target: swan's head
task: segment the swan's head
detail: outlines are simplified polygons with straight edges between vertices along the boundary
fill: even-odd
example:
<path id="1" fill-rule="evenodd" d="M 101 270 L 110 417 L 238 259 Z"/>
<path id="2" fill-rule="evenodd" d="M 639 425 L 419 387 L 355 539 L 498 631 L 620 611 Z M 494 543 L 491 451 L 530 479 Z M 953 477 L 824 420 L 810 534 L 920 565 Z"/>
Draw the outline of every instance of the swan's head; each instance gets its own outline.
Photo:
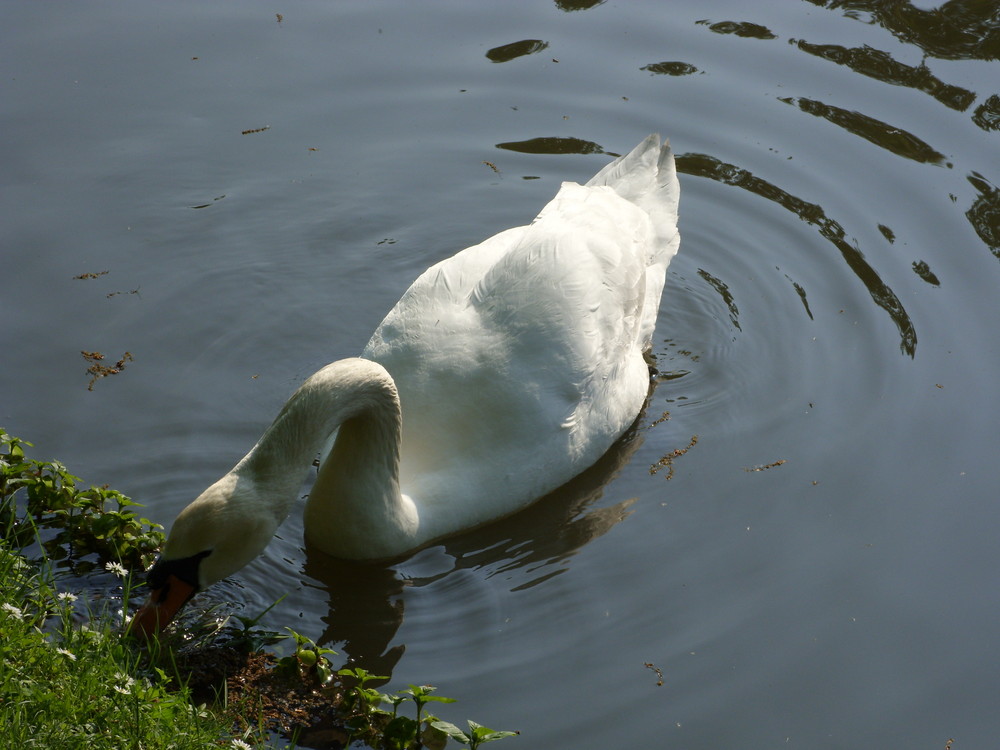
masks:
<path id="1" fill-rule="evenodd" d="M 174 523 L 160 557 L 147 574 L 147 584 L 150 590 L 149 598 L 130 623 L 129 632 L 148 638 L 169 623 L 177 613 L 197 592 L 234 573 L 258 556 L 268 544 L 277 526 L 274 515 L 258 503 L 252 493 L 246 491 L 235 474 L 230 474 L 211 486 L 181 512 Z"/>

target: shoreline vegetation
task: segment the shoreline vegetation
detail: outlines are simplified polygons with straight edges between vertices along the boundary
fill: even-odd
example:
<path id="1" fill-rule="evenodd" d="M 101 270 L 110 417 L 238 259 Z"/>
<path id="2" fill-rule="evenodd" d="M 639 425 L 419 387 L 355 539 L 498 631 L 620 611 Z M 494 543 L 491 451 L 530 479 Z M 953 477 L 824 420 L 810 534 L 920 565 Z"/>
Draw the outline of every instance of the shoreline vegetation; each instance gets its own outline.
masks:
<path id="1" fill-rule="evenodd" d="M 134 512 L 141 506 L 108 486 L 81 488 L 63 464 L 26 457 L 25 448 L 33 445 L 0 429 L 0 737 L 8 747 L 57 749 L 224 748 L 243 750 L 260 747 L 361 748 L 408 750 L 444 748 L 449 739 L 472 748 L 517 734 L 491 730 L 470 720 L 464 729 L 436 717 L 427 708 L 455 701 L 435 694 L 433 686 L 412 686 L 390 694 L 375 688 L 390 679 L 358 668 L 337 668 L 331 659 L 335 653 L 290 630 L 280 634 L 257 627 L 266 610 L 253 618 L 237 617 L 205 624 L 201 632 L 184 636 L 174 632 L 147 645 L 123 635 L 130 599 L 143 597 L 142 574 L 151 564 L 165 538 L 161 527 Z M 84 578 L 110 574 L 120 579 L 114 593 L 97 589 Z M 293 639 L 295 652 L 280 658 L 264 648 L 282 639 Z"/>

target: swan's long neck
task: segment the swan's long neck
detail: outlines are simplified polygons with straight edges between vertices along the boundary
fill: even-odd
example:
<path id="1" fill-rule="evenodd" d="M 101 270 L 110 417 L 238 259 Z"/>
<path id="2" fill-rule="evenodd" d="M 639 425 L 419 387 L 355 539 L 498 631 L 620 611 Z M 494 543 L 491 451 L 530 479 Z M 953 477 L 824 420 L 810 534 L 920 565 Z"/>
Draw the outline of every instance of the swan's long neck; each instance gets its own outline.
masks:
<path id="1" fill-rule="evenodd" d="M 349 359 L 331 363 L 310 377 L 292 397 L 252 451 L 232 471 L 254 485 L 254 495 L 267 501 L 278 523 L 285 518 L 295 501 L 307 470 L 337 430 L 336 441 L 327 456 L 321 456 L 321 469 L 306 505 L 306 536 L 321 549 L 343 556 L 370 556 L 370 545 L 385 545 L 387 536 L 409 536 L 415 531 L 416 515 L 411 503 L 400 495 L 398 480 L 401 427 L 400 405 L 394 381 L 383 367 L 365 359 Z"/>

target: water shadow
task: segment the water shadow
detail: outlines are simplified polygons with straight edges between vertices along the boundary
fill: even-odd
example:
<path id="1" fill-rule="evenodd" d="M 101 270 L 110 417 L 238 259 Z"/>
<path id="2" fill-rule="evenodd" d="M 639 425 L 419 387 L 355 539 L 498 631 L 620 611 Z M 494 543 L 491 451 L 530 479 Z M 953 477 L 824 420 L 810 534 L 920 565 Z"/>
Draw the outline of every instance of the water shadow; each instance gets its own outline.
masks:
<path id="1" fill-rule="evenodd" d="M 486 52 L 486 56 L 492 63 L 501 63 L 510 61 L 520 57 L 541 52 L 549 46 L 548 42 L 535 39 L 527 39 L 495 47 Z"/>
<path id="2" fill-rule="evenodd" d="M 559 155 L 564 154 L 605 154 L 604 149 L 597 143 L 572 137 L 557 137 L 538 137 L 521 141 L 498 143 L 495 148 L 522 153 Z"/>
<path id="3" fill-rule="evenodd" d="M 803 112 L 821 118 L 894 154 L 921 163 L 943 164 L 945 156 L 920 139 L 901 128 L 889 124 L 858 112 L 844 109 L 811 99 L 790 97 L 778 99 L 784 103 L 797 106 Z"/>
<path id="4" fill-rule="evenodd" d="M 754 38 L 764 40 L 776 39 L 777 35 L 763 25 L 745 21 L 741 22 L 726 21 L 714 22 L 707 20 L 700 20 L 695 24 L 707 26 L 709 30 L 715 33 L 727 35 L 733 35 L 744 38 Z"/>
<path id="5" fill-rule="evenodd" d="M 555 6 L 560 10 L 566 12 L 570 12 L 590 9 L 603 4 L 607 0 L 555 0 Z"/>
<path id="6" fill-rule="evenodd" d="M 698 269 L 697 273 L 720 297 L 727 307 L 729 312 L 730 321 L 736 329 L 742 331 L 742 328 L 739 322 L 739 310 L 735 302 L 735 297 L 724 282 L 703 269 Z"/>
<path id="7" fill-rule="evenodd" d="M 326 596 L 329 606 L 327 614 L 321 618 L 325 627 L 317 642 L 329 645 L 348 655 L 350 664 L 389 677 L 405 650 L 405 644 L 393 643 L 404 620 L 404 588 L 428 586 L 459 570 L 477 570 L 487 579 L 501 575 L 512 579 L 512 591 L 528 589 L 567 571 L 572 558 L 589 542 L 605 534 L 629 515 L 633 498 L 594 508 L 606 485 L 627 465 L 642 442 L 641 415 L 635 424 L 596 464 L 531 506 L 507 518 L 448 539 L 438 545 L 452 566 L 428 576 L 403 578 L 396 569 L 396 563 L 378 564 L 341 561 L 307 545 L 303 571 L 308 578 L 304 585 L 317 590 L 316 597 Z"/>
<path id="8" fill-rule="evenodd" d="M 729 164 L 709 155 L 688 153 L 677 157 L 677 171 L 689 175 L 708 178 L 720 183 L 741 188 L 774 202 L 791 212 L 807 223 L 818 228 L 820 235 L 836 247 L 853 273 L 862 282 L 877 306 L 885 310 L 899 331 L 901 352 L 911 357 L 915 356 L 917 337 L 912 321 L 899 299 L 868 262 L 858 247 L 847 240 L 843 227 L 835 220 L 827 217 L 821 206 L 805 201 L 735 165 Z"/>
<path id="9" fill-rule="evenodd" d="M 972 172 L 967 179 L 975 187 L 979 194 L 967 212 L 966 216 L 973 228 L 984 243 L 996 257 L 1000 260 L 1000 190 L 977 172 Z"/>
<path id="10" fill-rule="evenodd" d="M 927 55 L 945 60 L 1000 60 L 1000 4 L 981 0 L 949 0 L 936 8 L 918 8 L 906 0 L 887 2 L 883 0 L 805 0 L 811 4 L 833 10 L 843 10 L 846 16 L 868 24 L 878 24 L 903 42 L 917 46 Z"/>
<path id="11" fill-rule="evenodd" d="M 995 60 L 1000 54 L 1000 11 L 996 3 L 986 3 L 975 0 L 953 0 L 936 9 L 919 9 L 906 2 L 865 2 L 858 0 L 805 0 L 831 10 L 843 9 L 845 16 L 872 25 L 879 25 L 902 41 L 920 48 L 926 56 L 952 60 L 966 59 Z M 932 73 L 925 61 L 912 65 L 901 62 L 888 52 L 866 45 L 851 47 L 835 44 L 819 44 L 800 39 L 787 41 L 803 52 L 848 68 L 857 73 L 893 86 L 901 86 L 925 93 L 951 109 L 964 112 L 975 102 L 978 93 L 956 85 L 948 84 Z M 695 22 L 716 33 L 768 40 L 779 38 L 769 28 L 749 22 L 703 20 Z M 987 131 L 1000 129 L 1000 96 L 992 93 L 977 107 L 972 117 L 973 124 Z"/>
<path id="12" fill-rule="evenodd" d="M 844 9 L 844 16 L 869 24 L 879 25 L 901 41 L 918 47 L 925 56 L 948 60 L 976 60 L 991 61 L 1000 59 L 1000 4 L 978 0 L 950 0 L 935 8 L 918 8 L 902 0 L 888 3 L 877 0 L 805 0 L 812 4 L 832 10 Z M 946 84 L 931 73 L 923 60 L 917 67 L 895 61 L 889 53 L 867 47 L 848 48 L 837 45 L 823 45 L 791 40 L 803 51 L 848 67 L 856 72 L 893 85 L 902 85 L 927 93 L 950 108 L 963 112 L 975 101 L 976 93 L 958 86 Z M 976 126 L 987 131 L 1000 129 L 1000 96 L 992 93 L 976 109 L 971 119 Z"/>
<path id="13" fill-rule="evenodd" d="M 699 69 L 695 66 L 681 61 L 665 61 L 667 62 L 654 63 L 643 66 L 639 69 L 655 74 L 677 76 L 683 76 L 698 73 Z"/>
<path id="14" fill-rule="evenodd" d="M 801 51 L 846 67 L 867 77 L 892 85 L 908 87 L 929 95 L 951 109 L 965 112 L 976 98 L 976 93 L 961 87 L 945 83 L 935 76 L 926 65 L 912 66 L 897 61 L 887 52 L 867 46 L 851 48 L 833 44 L 815 44 L 801 40 L 791 40 Z"/>

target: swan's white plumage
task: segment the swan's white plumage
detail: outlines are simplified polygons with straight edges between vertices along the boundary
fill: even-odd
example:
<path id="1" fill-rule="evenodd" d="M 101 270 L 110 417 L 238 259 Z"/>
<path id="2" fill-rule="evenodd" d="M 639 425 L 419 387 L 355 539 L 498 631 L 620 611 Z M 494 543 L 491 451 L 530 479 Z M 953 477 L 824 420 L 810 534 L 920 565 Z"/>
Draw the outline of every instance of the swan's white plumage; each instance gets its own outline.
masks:
<path id="1" fill-rule="evenodd" d="M 575 476 L 597 460 L 636 418 L 648 391 L 648 370 L 642 354 L 650 345 L 668 263 L 678 249 L 677 208 L 679 189 L 669 146 L 653 135 L 582 185 L 567 182 L 530 225 L 508 230 L 429 268 L 411 286 L 377 329 L 359 359 L 333 363 L 310 378 L 295 394 L 254 449 L 225 477 L 184 510 L 174 525 L 162 559 L 186 558 L 208 549 L 227 550 L 240 544 L 222 527 L 225 518 L 249 514 L 266 520 L 273 530 L 290 509 L 303 476 L 316 454 L 336 431 L 336 441 L 311 492 L 306 512 L 306 533 L 312 543 L 337 557 L 379 558 L 402 554 L 435 539 L 513 512 Z M 240 566 L 261 549 L 207 556 L 199 580 L 203 586 L 236 570 L 221 557 L 238 558 Z"/>

